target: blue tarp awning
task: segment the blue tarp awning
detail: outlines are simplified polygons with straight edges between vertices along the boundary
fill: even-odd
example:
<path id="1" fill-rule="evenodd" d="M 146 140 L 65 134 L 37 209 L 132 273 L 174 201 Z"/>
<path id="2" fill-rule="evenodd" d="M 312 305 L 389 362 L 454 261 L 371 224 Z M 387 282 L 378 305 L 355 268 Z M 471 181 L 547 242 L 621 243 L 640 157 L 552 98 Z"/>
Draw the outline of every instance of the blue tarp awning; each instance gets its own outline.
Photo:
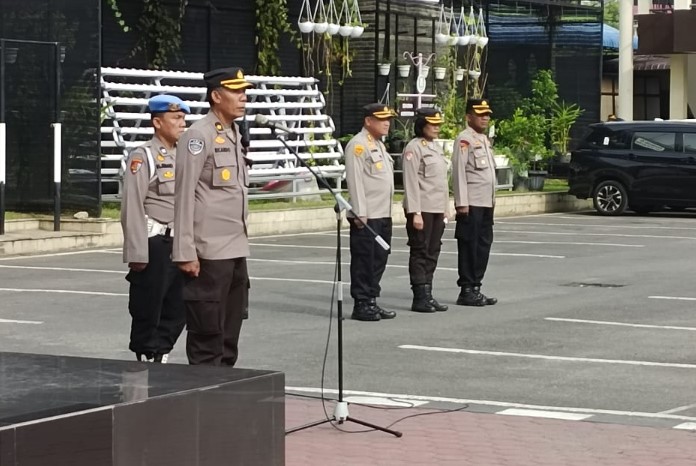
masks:
<path id="1" fill-rule="evenodd" d="M 619 49 L 619 30 L 609 25 L 604 24 L 603 29 L 603 47 L 608 48 Z M 638 38 L 634 34 L 633 41 L 633 48 L 636 49 L 638 48 Z"/>

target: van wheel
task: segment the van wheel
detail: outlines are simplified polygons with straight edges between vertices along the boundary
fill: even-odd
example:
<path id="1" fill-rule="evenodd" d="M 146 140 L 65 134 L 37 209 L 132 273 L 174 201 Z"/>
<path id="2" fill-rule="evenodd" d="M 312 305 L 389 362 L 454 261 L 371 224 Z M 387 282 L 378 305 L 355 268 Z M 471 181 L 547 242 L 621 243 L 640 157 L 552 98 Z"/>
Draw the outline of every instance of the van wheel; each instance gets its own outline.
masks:
<path id="1" fill-rule="evenodd" d="M 608 180 L 600 183 L 596 186 L 593 196 L 593 201 L 594 207 L 599 214 L 610 216 L 623 214 L 628 204 L 628 196 L 624 187 L 620 182 L 613 180 Z"/>

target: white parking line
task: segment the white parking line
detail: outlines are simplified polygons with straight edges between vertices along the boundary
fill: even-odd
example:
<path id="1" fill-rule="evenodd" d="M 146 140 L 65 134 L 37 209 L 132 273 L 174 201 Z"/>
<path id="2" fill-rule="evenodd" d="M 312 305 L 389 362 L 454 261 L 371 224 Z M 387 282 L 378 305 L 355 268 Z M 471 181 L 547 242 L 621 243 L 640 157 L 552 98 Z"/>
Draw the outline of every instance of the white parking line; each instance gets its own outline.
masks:
<path id="1" fill-rule="evenodd" d="M 625 360 L 619 360 L 592 358 L 587 358 L 556 356 L 533 354 L 476 350 L 453 348 L 433 347 L 414 345 L 400 345 L 399 348 L 425 351 L 455 353 L 489 356 L 550 360 L 556 361 L 579 362 L 641 366 L 662 367 L 666 367 L 690 369 L 696 369 L 696 364 L 670 363 L 664 363 L 647 361 Z"/>
<path id="2" fill-rule="evenodd" d="M 105 249 L 99 250 L 86 250 L 66 252 L 32 255 L 6 257 L 0 258 L 0 261 L 4 261 L 25 259 L 29 259 L 49 257 L 56 257 L 61 256 L 82 254 L 101 253 L 110 253 L 113 251 Z"/>
<path id="3" fill-rule="evenodd" d="M 515 408 L 548 411 L 575 413 L 611 415 L 633 417 L 642 417 L 656 419 L 664 419 L 690 421 L 696 421 L 696 417 L 657 413 L 584 408 L 555 406 L 536 405 L 501 401 L 454 398 L 431 396 L 400 394 L 394 394 L 353 390 L 344 390 L 344 395 L 352 395 L 376 397 L 404 400 L 410 400 L 487 406 L 493 406 L 505 408 Z M 285 386 L 285 391 L 318 394 L 333 395 L 338 394 L 338 390 L 325 388 Z"/>
<path id="4" fill-rule="evenodd" d="M 41 321 L 36 321 L 18 320 L 4 319 L 0 319 L 0 323 L 22 324 L 32 324 L 36 325 L 43 324 L 43 322 Z"/>
<path id="5" fill-rule="evenodd" d="M 681 424 L 680 424 L 673 427 L 674 429 L 691 430 L 696 430 L 696 422 L 686 422 Z"/>
<path id="6" fill-rule="evenodd" d="M 68 290 L 42 289 L 32 289 L 10 288 L 0 288 L 0 291 L 13 292 L 22 292 L 45 293 L 70 294 L 90 295 L 101 296 L 128 296 L 128 294 L 120 293 L 99 292 L 85 291 Z"/>
<path id="7" fill-rule="evenodd" d="M 662 411 L 661 414 L 671 414 L 696 408 L 696 404 L 692 404 L 690 405 L 682 406 L 668 410 Z"/>
<path id="8" fill-rule="evenodd" d="M 662 329 L 667 330 L 675 330 L 696 331 L 696 327 L 665 326 L 644 324 L 636 324 L 616 322 L 575 319 L 547 317 L 543 320 L 576 323 L 592 324 L 614 326 L 622 326 L 640 328 Z"/>
<path id="9" fill-rule="evenodd" d="M 298 264 L 303 265 L 328 265 L 335 266 L 335 261 L 304 261 L 290 260 L 270 259 L 248 258 L 248 261 L 253 262 L 287 263 L 288 264 L 294 265 Z M 439 267 L 438 266 L 437 270 L 446 271 L 452 271 L 456 272 L 459 270 L 455 268 Z M 387 264 L 387 268 L 408 268 L 408 265 L 395 265 Z M 343 261 L 341 265 L 345 267 L 351 265 L 345 261 Z"/>
<path id="10" fill-rule="evenodd" d="M 250 277 L 249 276 L 250 280 L 273 281 L 294 282 L 305 283 L 324 284 L 328 284 L 333 285 L 334 283 L 333 281 L 321 280 L 299 279 L 280 278 L 264 277 Z M 349 285 L 349 282 L 342 281 L 343 285 Z"/>
<path id="11" fill-rule="evenodd" d="M 683 297 L 663 296 L 650 296 L 647 298 L 651 299 L 672 300 L 694 301 L 696 301 L 696 298 L 692 297 Z"/>
<path id="12" fill-rule="evenodd" d="M 326 249 L 335 250 L 335 246 L 319 246 L 301 245 L 279 244 L 250 243 L 250 246 L 259 247 L 275 247 L 280 248 L 303 249 Z M 557 255 L 531 254 L 515 253 L 491 253 L 491 256 L 520 257 L 548 258 L 553 259 L 565 259 L 567 256 Z M 410 250 L 391 249 L 391 252 L 396 253 L 410 253 Z M 455 255 L 457 252 L 442 251 L 440 255 Z M 349 251 L 349 248 L 341 248 L 342 251 Z"/>
<path id="13" fill-rule="evenodd" d="M 525 230 L 495 230 L 495 233 L 527 234 L 557 235 L 576 236 L 607 237 L 605 236 L 615 237 L 638 238 L 665 239 L 677 239 L 696 240 L 696 237 L 671 236 L 651 235 L 636 235 L 626 234 L 604 233 L 590 233 L 568 232 L 531 231 Z"/>
<path id="14" fill-rule="evenodd" d="M 20 266 L 0 265 L 0 268 L 13 269 L 45 270 L 52 271 L 63 271 L 76 272 L 99 273 L 103 273 L 120 274 L 122 275 L 127 273 L 127 271 L 106 270 L 94 269 L 65 268 L 57 267 L 26 266 Z"/>
<path id="15" fill-rule="evenodd" d="M 635 225 L 597 224 L 588 224 L 580 223 L 576 224 L 570 223 L 571 224 L 561 223 L 548 223 L 526 222 L 495 221 L 496 225 L 522 225 L 545 226 L 555 226 L 572 227 L 576 228 L 579 227 L 602 228 L 627 229 L 653 229 L 676 230 L 696 230 L 696 227 L 683 227 L 661 226 L 639 226 Z"/>
<path id="16" fill-rule="evenodd" d="M 594 415 L 588 414 L 584 414 L 560 412 L 523 409 L 511 408 L 496 413 L 495 414 L 516 416 L 533 417 L 577 421 L 584 420 L 592 417 Z"/>

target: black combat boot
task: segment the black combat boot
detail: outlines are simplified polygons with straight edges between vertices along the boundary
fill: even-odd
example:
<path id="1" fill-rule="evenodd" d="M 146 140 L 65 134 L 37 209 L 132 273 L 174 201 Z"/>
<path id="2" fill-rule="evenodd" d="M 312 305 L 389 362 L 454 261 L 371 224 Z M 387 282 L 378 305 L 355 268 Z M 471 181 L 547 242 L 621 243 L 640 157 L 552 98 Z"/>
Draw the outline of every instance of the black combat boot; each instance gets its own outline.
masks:
<path id="1" fill-rule="evenodd" d="M 461 291 L 456 302 L 457 305 L 472 306 L 476 306 L 478 307 L 485 306 L 485 302 L 483 296 L 475 292 L 473 287 L 469 286 L 461 287 Z"/>
<path id="2" fill-rule="evenodd" d="M 381 317 L 377 310 L 372 308 L 368 300 L 356 300 L 354 304 L 353 310 L 351 318 L 355 320 L 366 321 L 379 321 Z"/>
<path id="3" fill-rule="evenodd" d="M 427 313 L 431 313 L 436 312 L 436 308 L 429 302 L 427 298 L 426 285 L 412 285 L 413 295 L 413 300 L 411 308 L 411 311 L 416 312 Z"/>
<path id="4" fill-rule="evenodd" d="M 375 298 L 371 298 L 369 301 L 370 307 L 374 309 L 379 315 L 381 319 L 392 319 L 396 316 L 396 312 L 387 310 L 378 305 Z"/>
<path id="5" fill-rule="evenodd" d="M 439 312 L 443 312 L 448 310 L 448 306 L 439 304 L 432 295 L 432 284 L 426 284 L 425 287 L 426 295 L 426 299 L 429 304 Z"/>
<path id="6" fill-rule="evenodd" d="M 498 302 L 497 298 L 492 297 L 488 297 L 481 293 L 480 290 L 480 286 L 476 286 L 475 288 L 474 286 L 474 292 L 480 296 L 486 305 L 494 305 Z"/>

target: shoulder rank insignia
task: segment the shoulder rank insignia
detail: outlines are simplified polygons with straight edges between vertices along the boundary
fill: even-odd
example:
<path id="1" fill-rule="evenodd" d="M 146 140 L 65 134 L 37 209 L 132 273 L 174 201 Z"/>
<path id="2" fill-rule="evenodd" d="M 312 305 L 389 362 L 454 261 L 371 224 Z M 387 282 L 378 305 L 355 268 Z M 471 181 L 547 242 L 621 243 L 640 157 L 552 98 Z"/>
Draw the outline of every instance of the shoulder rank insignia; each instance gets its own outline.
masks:
<path id="1" fill-rule="evenodd" d="M 371 134 L 368 134 L 367 137 L 368 141 L 371 142 L 373 141 L 373 138 Z"/>
<path id="2" fill-rule="evenodd" d="M 215 126 L 216 130 L 219 132 L 223 132 L 224 130 L 224 129 L 221 123 L 217 122 L 216 121 Z"/>
<path id="3" fill-rule="evenodd" d="M 200 139 L 190 139 L 188 142 L 188 148 L 189 152 L 193 155 L 196 155 L 203 151 L 204 145 L 204 141 Z"/>
<path id="4" fill-rule="evenodd" d="M 422 139 L 421 142 L 422 146 L 427 146 L 428 144 L 428 142 L 424 139 Z"/>
<path id="5" fill-rule="evenodd" d="M 133 158 L 130 163 L 130 170 L 132 174 L 136 174 L 140 169 L 143 163 L 143 160 L 139 158 Z"/>
<path id="6" fill-rule="evenodd" d="M 410 161 L 413 156 L 413 152 L 409 152 L 411 151 L 404 153 L 404 157 L 405 157 L 407 161 Z"/>
<path id="7" fill-rule="evenodd" d="M 355 146 L 354 151 L 355 155 L 359 157 L 364 153 L 365 149 L 366 148 L 362 145 L 359 144 Z"/>
<path id="8" fill-rule="evenodd" d="M 225 140 L 222 136 L 218 136 L 215 138 L 215 142 L 219 144 L 223 144 L 225 141 Z"/>

